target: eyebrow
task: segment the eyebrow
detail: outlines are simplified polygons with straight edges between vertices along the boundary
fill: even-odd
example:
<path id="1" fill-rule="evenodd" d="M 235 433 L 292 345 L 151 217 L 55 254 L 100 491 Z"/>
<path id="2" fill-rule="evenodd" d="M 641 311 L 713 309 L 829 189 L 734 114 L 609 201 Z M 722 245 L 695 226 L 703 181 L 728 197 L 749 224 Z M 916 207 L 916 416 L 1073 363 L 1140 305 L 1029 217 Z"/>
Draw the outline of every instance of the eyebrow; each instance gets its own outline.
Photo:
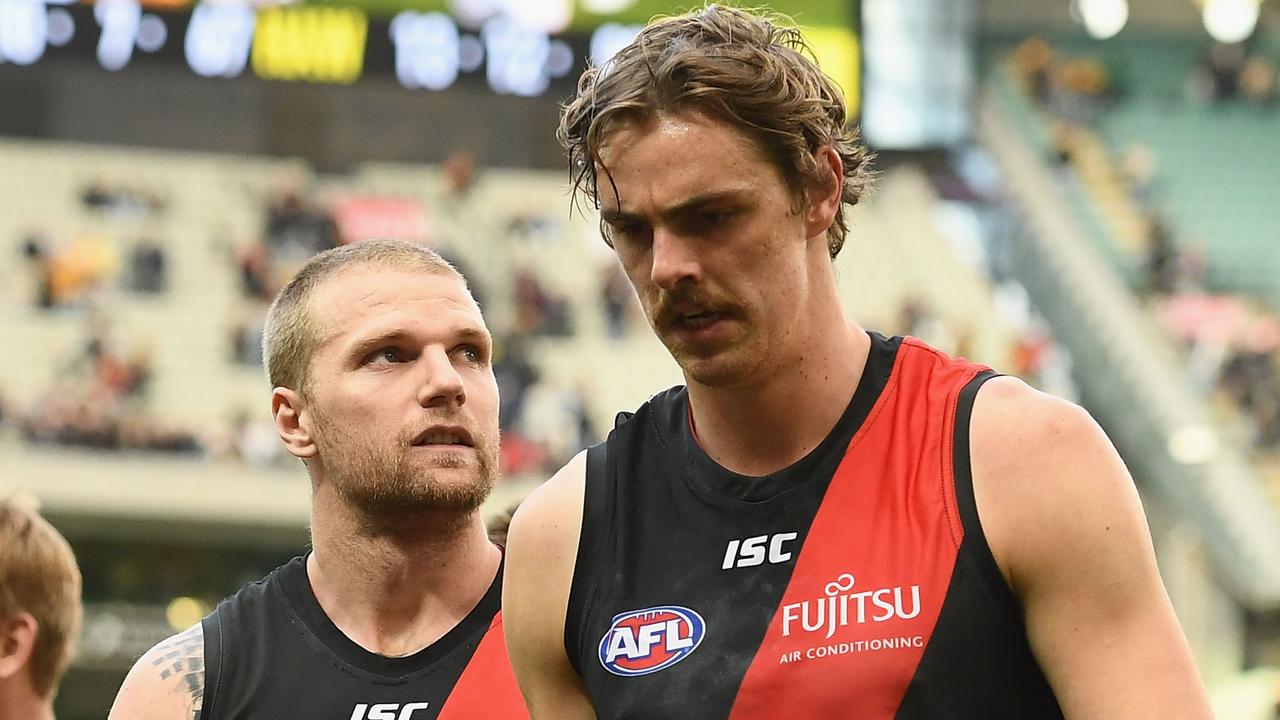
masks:
<path id="1" fill-rule="evenodd" d="M 393 329 L 363 338 L 352 345 L 345 354 L 348 358 L 358 359 L 362 358 L 367 354 L 383 347 L 412 340 L 414 334 L 398 329 Z M 457 342 L 467 342 L 478 343 L 486 348 L 490 342 L 490 335 L 479 327 L 467 325 L 453 329 L 452 333 Z"/>
<path id="2" fill-rule="evenodd" d="M 731 189 L 697 195 L 674 206 L 659 211 L 659 217 L 669 217 L 683 215 L 710 206 L 727 202 L 740 202 L 747 194 L 747 189 Z M 602 208 L 599 215 L 607 223 L 612 224 L 645 219 L 641 215 L 614 208 L 606 209 Z"/>

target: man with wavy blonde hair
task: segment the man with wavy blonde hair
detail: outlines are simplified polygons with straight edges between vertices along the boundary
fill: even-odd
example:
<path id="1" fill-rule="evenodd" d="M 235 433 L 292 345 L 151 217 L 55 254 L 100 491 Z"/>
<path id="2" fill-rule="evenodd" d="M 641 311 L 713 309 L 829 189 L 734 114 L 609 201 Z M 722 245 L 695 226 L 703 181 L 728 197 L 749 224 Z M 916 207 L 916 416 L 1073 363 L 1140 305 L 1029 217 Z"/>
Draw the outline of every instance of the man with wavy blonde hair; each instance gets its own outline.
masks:
<path id="1" fill-rule="evenodd" d="M 534 720 L 765 718 L 1209 718 L 1208 703 L 1158 574 L 1141 506 L 1124 464 L 1084 410 L 909 338 L 888 338 L 862 329 L 844 314 L 832 263 L 847 237 L 845 206 L 856 203 L 868 185 L 867 153 L 847 126 L 841 92 L 810 59 L 798 30 L 755 12 L 712 5 L 653 23 L 603 67 L 588 69 L 563 112 L 560 129 L 577 187 L 599 209 L 602 227 L 656 334 L 682 369 L 686 383 L 658 394 L 527 498 L 511 522 L 503 608 L 512 662 Z"/>
<path id="2" fill-rule="evenodd" d="M 53 717 L 52 703 L 61 677 L 70 660 L 74 639 L 82 621 L 81 576 L 73 552 L 63 537 L 37 512 L 33 503 L 14 496 L 0 497 L 0 719 L 46 720 Z"/>

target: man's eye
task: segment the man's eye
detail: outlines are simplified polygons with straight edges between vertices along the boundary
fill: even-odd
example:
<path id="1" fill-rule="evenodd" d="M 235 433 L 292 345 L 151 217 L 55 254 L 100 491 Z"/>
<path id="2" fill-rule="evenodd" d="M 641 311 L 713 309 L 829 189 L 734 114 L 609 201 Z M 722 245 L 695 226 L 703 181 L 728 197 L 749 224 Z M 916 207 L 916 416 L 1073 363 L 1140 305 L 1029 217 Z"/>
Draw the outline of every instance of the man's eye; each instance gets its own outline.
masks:
<path id="1" fill-rule="evenodd" d="M 609 234 L 614 238 L 633 243 L 641 240 L 645 233 L 645 228 L 641 225 L 637 223 L 624 223 L 609 226 Z"/>
<path id="2" fill-rule="evenodd" d="M 708 211 L 701 214 L 700 221 L 706 225 L 717 225 L 723 223 L 731 217 L 732 211 Z"/>
<path id="3" fill-rule="evenodd" d="M 370 362 L 375 362 L 398 363 L 404 361 L 401 352 L 395 348 L 388 347 L 377 351 L 370 358 Z"/>
<path id="4" fill-rule="evenodd" d="M 480 349 L 474 346 L 466 346 L 461 349 L 461 353 L 465 361 L 471 363 L 480 363 L 483 359 L 483 354 Z"/>

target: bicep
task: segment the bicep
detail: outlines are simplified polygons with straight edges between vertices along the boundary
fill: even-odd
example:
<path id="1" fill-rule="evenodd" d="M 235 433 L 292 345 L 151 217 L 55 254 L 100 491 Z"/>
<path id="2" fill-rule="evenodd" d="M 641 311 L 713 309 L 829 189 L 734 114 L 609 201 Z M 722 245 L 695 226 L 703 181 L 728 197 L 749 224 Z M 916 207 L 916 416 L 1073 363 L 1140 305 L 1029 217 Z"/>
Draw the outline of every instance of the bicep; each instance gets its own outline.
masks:
<path id="1" fill-rule="evenodd" d="M 107 720 L 200 720 L 203 705 L 205 676 L 203 632 L 202 625 L 198 624 L 158 644 L 141 657 L 129 672 L 117 695 Z"/>
<path id="2" fill-rule="evenodd" d="M 1001 459 L 974 457 L 975 490 L 993 548 L 1023 606 L 1028 639 L 1068 718 L 1125 718 L 1151 716 L 1200 719 L 1212 717 L 1195 665 L 1161 580 L 1143 510 L 1128 472 L 1109 440 L 1085 412 L 1060 400 L 1039 395 L 1010 402 L 1014 414 L 982 433 L 986 437 L 999 426 L 1007 437 L 994 443 Z M 975 408 L 975 423 L 980 423 L 980 406 Z"/>
<path id="3" fill-rule="evenodd" d="M 509 652 L 518 683 L 533 720 L 596 720 L 580 678 L 570 664 L 564 645 L 564 632 L 567 604 L 576 555 L 582 511 L 583 462 L 581 455 L 522 503 L 510 525 L 503 589 L 503 623 Z"/>

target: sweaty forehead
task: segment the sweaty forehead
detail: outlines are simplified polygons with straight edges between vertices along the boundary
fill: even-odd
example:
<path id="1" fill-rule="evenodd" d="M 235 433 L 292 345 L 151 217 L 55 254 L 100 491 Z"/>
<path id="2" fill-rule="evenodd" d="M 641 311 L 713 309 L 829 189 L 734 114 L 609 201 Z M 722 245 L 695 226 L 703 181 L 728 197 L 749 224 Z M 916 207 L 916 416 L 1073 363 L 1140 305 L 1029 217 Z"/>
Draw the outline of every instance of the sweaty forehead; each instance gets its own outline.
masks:
<path id="1" fill-rule="evenodd" d="M 636 203 L 653 203 L 659 206 L 675 204 L 690 196 L 733 187 L 758 187 L 780 176 L 753 140 L 740 130 L 698 113 L 663 114 L 644 121 L 634 120 L 621 122 L 611 130 L 600 148 L 597 166 L 597 181 L 602 209 L 618 209 L 620 199 L 623 210 Z"/>

